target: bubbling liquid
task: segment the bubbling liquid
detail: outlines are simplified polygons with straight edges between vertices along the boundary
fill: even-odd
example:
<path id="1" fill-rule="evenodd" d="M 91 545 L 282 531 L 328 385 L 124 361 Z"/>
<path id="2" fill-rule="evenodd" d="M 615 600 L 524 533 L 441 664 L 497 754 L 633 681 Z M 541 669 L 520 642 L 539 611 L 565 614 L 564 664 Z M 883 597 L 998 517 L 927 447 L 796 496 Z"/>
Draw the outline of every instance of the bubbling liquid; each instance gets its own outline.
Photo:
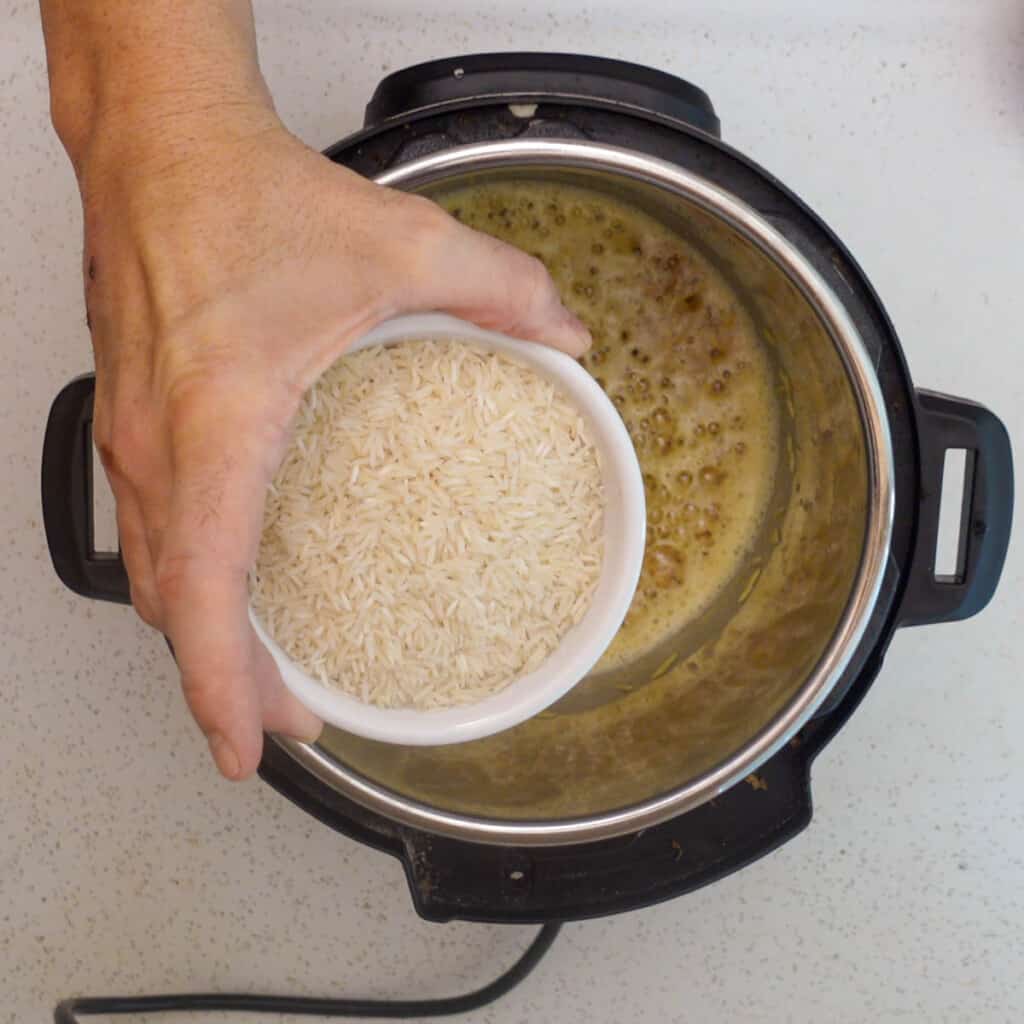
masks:
<path id="1" fill-rule="evenodd" d="M 530 252 L 546 264 L 566 304 L 591 330 L 595 345 L 581 361 L 618 407 L 636 448 L 643 471 L 648 520 L 647 545 L 639 586 L 625 622 L 596 671 L 621 668 L 690 624 L 713 603 L 748 558 L 761 527 L 772 492 L 779 451 L 779 417 L 769 359 L 744 308 L 723 278 L 693 246 L 645 213 L 599 193 L 558 183 L 492 183 L 447 192 L 438 201 L 460 221 Z"/>

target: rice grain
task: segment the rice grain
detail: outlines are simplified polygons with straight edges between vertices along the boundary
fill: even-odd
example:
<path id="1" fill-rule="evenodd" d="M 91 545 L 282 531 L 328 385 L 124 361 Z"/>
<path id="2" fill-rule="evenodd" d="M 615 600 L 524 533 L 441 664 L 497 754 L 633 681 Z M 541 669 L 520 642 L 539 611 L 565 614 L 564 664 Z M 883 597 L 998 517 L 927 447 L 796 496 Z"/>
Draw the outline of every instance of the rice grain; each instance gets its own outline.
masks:
<path id="1" fill-rule="evenodd" d="M 294 440 L 268 493 L 261 545 L 250 583 L 254 610 L 270 634 L 308 674 L 359 699 L 383 707 L 437 708 L 478 701 L 539 666 L 588 611 L 602 566 L 604 497 L 597 451 L 575 406 L 550 382 L 517 361 L 463 342 L 436 340 L 369 348 L 339 359 L 306 395 L 297 417 Z"/>

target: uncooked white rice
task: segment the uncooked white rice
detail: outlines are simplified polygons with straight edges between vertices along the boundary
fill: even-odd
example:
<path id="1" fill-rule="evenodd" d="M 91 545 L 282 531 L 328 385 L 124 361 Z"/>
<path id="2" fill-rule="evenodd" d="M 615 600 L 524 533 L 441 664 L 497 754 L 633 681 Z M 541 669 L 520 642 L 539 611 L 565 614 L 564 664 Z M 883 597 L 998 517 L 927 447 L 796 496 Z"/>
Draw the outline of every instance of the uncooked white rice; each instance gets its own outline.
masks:
<path id="1" fill-rule="evenodd" d="M 602 563 L 604 498 L 597 452 L 574 405 L 541 375 L 509 358 L 463 342 L 436 340 L 372 347 L 338 360 L 307 395 L 298 416 L 293 442 L 269 492 L 261 545 L 251 584 L 254 609 L 270 634 L 307 673 L 364 701 L 384 707 L 436 708 L 478 701 L 539 666 L 589 608 Z"/>

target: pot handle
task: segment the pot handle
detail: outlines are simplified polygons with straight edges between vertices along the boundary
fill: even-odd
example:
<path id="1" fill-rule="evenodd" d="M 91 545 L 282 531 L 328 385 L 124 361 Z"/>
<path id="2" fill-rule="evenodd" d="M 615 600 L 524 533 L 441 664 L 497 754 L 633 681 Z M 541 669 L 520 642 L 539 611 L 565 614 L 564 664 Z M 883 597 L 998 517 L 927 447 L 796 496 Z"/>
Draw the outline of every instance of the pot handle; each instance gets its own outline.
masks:
<path id="1" fill-rule="evenodd" d="M 1010 439 L 1003 423 L 991 411 L 973 402 L 925 390 L 917 390 L 921 462 L 921 480 L 918 531 L 913 562 L 899 616 L 900 625 L 907 626 L 962 620 L 977 614 L 989 603 L 996 589 L 1007 553 L 1013 513 L 1013 463 Z M 965 449 L 967 453 L 958 550 L 958 571 L 952 576 L 936 576 L 935 565 L 944 467 L 947 450 Z"/>
<path id="2" fill-rule="evenodd" d="M 62 389 L 51 406 L 44 438 L 41 472 L 42 511 L 47 542 L 53 564 L 59 578 L 72 591 L 86 597 L 125 604 L 131 602 L 129 580 L 120 553 L 95 552 L 93 545 L 93 505 L 92 416 L 96 377 L 90 374 L 74 379 Z"/>

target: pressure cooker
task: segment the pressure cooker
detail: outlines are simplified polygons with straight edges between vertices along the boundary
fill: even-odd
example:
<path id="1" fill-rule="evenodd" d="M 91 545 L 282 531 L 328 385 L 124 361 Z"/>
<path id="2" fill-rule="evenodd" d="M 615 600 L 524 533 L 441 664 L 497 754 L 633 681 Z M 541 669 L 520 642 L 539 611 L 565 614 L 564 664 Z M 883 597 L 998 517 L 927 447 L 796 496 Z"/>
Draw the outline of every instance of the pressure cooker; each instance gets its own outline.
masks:
<path id="1" fill-rule="evenodd" d="M 642 659 L 611 679 L 595 673 L 547 713 L 498 736 L 449 747 L 403 749 L 328 729 L 316 745 L 269 736 L 259 773 L 267 783 L 331 828 L 401 860 L 416 909 L 424 918 L 519 922 L 576 919 L 633 909 L 688 892 L 738 869 L 795 836 L 811 819 L 810 770 L 813 760 L 849 718 L 875 679 L 896 628 L 953 622 L 980 613 L 996 589 L 1008 545 L 1013 501 L 1011 446 L 1001 421 L 980 404 L 914 388 L 897 336 L 875 291 L 842 242 L 790 189 L 720 139 L 718 118 L 705 92 L 675 77 L 636 65 L 584 56 L 527 53 L 466 56 L 412 67 L 383 79 L 367 105 L 364 129 L 326 150 L 328 158 L 386 185 L 435 197 L 472 183 L 539 181 L 579 186 L 637 206 L 697 246 L 739 294 L 773 359 L 785 424 L 771 507 L 744 572 L 694 629 L 664 638 L 656 658 Z M 42 465 L 43 513 L 54 568 L 67 587 L 88 598 L 128 603 L 128 580 L 119 554 L 97 552 L 92 541 L 91 376 L 72 381 L 55 399 L 47 424 Z M 956 571 L 935 573 L 939 507 L 947 451 L 967 452 Z"/>

